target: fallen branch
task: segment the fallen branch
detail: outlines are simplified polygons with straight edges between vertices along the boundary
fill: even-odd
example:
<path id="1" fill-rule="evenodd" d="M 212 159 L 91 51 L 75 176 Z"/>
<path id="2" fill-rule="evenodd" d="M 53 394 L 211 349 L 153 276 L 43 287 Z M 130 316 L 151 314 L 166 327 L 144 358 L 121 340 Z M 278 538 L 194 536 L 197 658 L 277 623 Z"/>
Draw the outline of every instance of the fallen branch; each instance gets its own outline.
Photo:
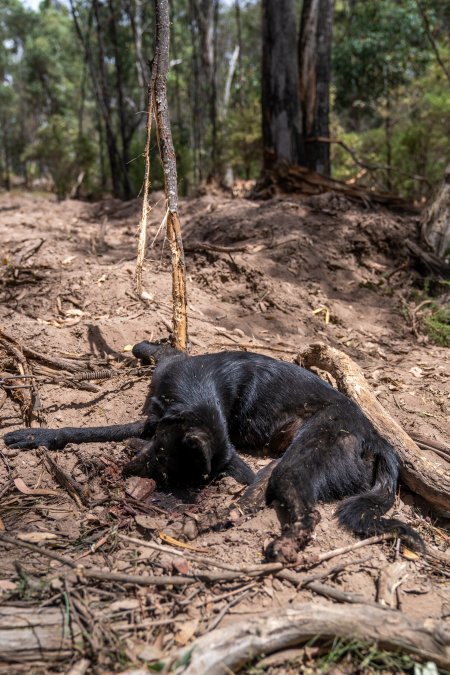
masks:
<path id="1" fill-rule="evenodd" d="M 51 368 L 65 370 L 71 372 L 77 372 L 86 369 L 86 363 L 80 360 L 59 358 L 46 355 L 39 353 L 20 343 L 0 329 L 0 338 L 22 351 L 25 356 L 50 366 Z"/>
<path id="2" fill-rule="evenodd" d="M 309 368 L 313 365 L 331 373 L 335 379 L 340 390 L 356 402 L 372 422 L 381 435 L 387 439 L 395 448 L 399 458 L 401 479 L 412 491 L 420 495 L 434 507 L 441 510 L 450 511 L 450 476 L 441 467 L 439 463 L 423 453 L 412 439 L 381 405 L 370 390 L 359 366 L 343 352 L 319 343 L 308 346 L 299 356 L 303 365 Z"/>
<path id="3" fill-rule="evenodd" d="M 0 663 L 24 663 L 42 660 L 47 664 L 72 658 L 75 652 L 83 649 L 83 641 L 80 629 L 66 614 L 63 608 L 43 608 L 3 605 L 0 609 Z"/>
<path id="4" fill-rule="evenodd" d="M 204 635 L 178 654 L 178 663 L 189 663 L 178 667 L 177 675 L 221 675 L 225 672 L 235 672 L 251 660 L 263 654 L 267 655 L 283 649 L 301 644 L 319 636 L 322 640 L 338 638 L 376 642 L 380 648 L 409 653 L 424 660 L 430 660 L 445 668 L 450 666 L 450 633 L 443 623 L 420 622 L 397 611 L 377 608 L 363 604 L 352 607 L 308 603 L 256 618 L 249 618 Z"/>
<path id="5" fill-rule="evenodd" d="M 247 245 L 239 246 L 224 246 L 218 245 L 199 242 L 194 242 L 191 244 L 187 244 L 184 246 L 184 250 L 189 252 L 208 251 L 223 253 L 229 253 L 248 252 L 249 250 Z"/>
<path id="6" fill-rule="evenodd" d="M 37 451 L 38 455 L 42 458 L 49 472 L 60 486 L 65 489 L 72 499 L 74 500 L 78 507 L 89 506 L 89 500 L 84 490 L 75 479 L 65 472 L 62 468 L 50 455 L 45 447 L 41 446 Z"/>

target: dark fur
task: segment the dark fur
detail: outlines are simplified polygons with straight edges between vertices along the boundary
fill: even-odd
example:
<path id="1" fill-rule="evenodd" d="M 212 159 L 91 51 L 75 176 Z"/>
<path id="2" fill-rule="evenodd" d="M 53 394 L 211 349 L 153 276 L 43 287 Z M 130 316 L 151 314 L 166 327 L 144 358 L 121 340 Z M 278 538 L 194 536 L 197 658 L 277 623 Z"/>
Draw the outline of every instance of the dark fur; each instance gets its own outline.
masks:
<path id="1" fill-rule="evenodd" d="M 112 427 L 20 430 L 5 435 L 5 444 L 18 448 L 30 448 L 44 445 L 57 450 L 67 443 L 120 440 L 133 436 L 148 439 L 148 445 L 126 468 L 128 473 L 136 472 L 154 476 L 158 479 L 191 484 L 224 472 L 247 484 L 253 481 L 255 475 L 235 450 L 252 451 L 265 448 L 274 456 L 285 453 L 271 475 L 266 494 L 267 503 L 275 506 L 282 521 L 284 534 L 271 548 L 272 557 L 283 556 L 284 539 L 295 539 L 297 548 L 303 546 L 310 536 L 318 517 L 315 507 L 318 500 L 344 499 L 336 510 L 340 523 L 357 533 L 368 535 L 395 530 L 416 547 L 422 547 L 421 538 L 401 521 L 381 517 L 394 503 L 399 470 L 395 450 L 378 432 L 356 404 L 309 371 L 295 365 L 253 353 L 229 352 L 190 357 L 169 348 L 143 342 L 134 347 L 133 354 L 146 363 L 155 358 L 159 363 L 153 375 L 146 421 Z"/>

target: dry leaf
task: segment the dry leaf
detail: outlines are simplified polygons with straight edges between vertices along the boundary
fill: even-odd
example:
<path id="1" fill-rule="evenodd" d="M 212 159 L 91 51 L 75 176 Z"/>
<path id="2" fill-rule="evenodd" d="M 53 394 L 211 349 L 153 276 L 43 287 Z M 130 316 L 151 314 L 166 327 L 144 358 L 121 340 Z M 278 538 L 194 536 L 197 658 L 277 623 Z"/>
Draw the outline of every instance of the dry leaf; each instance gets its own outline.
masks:
<path id="1" fill-rule="evenodd" d="M 125 490 L 126 494 L 139 501 L 145 502 L 152 494 L 156 488 L 156 483 L 153 479 L 134 476 L 127 479 L 125 485 Z"/>
<path id="2" fill-rule="evenodd" d="M 14 483 L 16 487 L 21 493 L 26 495 L 43 496 L 48 495 L 52 496 L 56 496 L 60 494 L 58 491 L 50 489 L 38 488 L 32 489 L 34 488 L 29 488 L 21 478 L 14 479 Z"/>
<path id="3" fill-rule="evenodd" d="M 138 658 L 143 661 L 148 662 L 160 661 L 164 655 L 162 651 L 154 645 L 146 645 L 138 654 Z M 137 671 L 133 671 L 136 673 L 141 671 Z M 144 671 L 147 673 L 149 671 Z"/>
<path id="4" fill-rule="evenodd" d="M 164 518 L 152 516 L 152 515 L 139 514 L 135 516 L 135 520 L 136 524 L 144 529 L 158 531 L 164 526 L 165 522 Z"/>
<path id="5" fill-rule="evenodd" d="M 72 316 L 76 316 L 80 317 L 84 315 L 84 313 L 83 311 L 79 309 L 73 308 L 74 309 L 69 309 L 65 311 L 65 315 L 69 317 Z"/>
<path id="6" fill-rule="evenodd" d="M 118 600 L 114 602 L 108 607 L 106 609 L 107 612 L 112 612 L 124 610 L 130 610 L 139 609 L 141 603 L 138 599 L 134 598 L 123 598 L 125 599 Z"/>
<path id="7" fill-rule="evenodd" d="M 30 543 L 39 543 L 44 541 L 53 540 L 59 538 L 54 533 L 48 532 L 20 532 L 15 535 L 19 540 Z"/>
<path id="8" fill-rule="evenodd" d="M 183 646 L 187 644 L 193 637 L 198 626 L 199 621 L 197 617 L 182 624 L 179 629 L 175 636 L 175 640 L 179 645 Z"/>
<path id="9" fill-rule="evenodd" d="M 128 352 L 132 351 L 134 345 L 130 344 L 128 344 L 123 347 L 123 352 Z"/>
<path id="10" fill-rule="evenodd" d="M 6 530 L 6 528 L 2 519 L 0 517 L 0 532 Z"/>
<path id="11" fill-rule="evenodd" d="M 5 592 L 16 590 L 16 583 L 13 582 L 8 580 L 0 580 L 0 593 Z"/>
<path id="12" fill-rule="evenodd" d="M 178 574 L 185 575 L 189 574 L 191 568 L 190 567 L 189 562 L 184 559 L 176 559 L 172 561 L 172 568 L 174 573 Z"/>
<path id="13" fill-rule="evenodd" d="M 154 296 L 146 291 L 143 291 L 141 294 L 140 298 L 143 300 L 152 301 Z"/>
<path id="14" fill-rule="evenodd" d="M 73 256 L 69 256 L 64 259 L 61 264 L 64 265 L 68 265 L 76 259 L 76 256 L 72 255 Z"/>
<path id="15" fill-rule="evenodd" d="M 420 556 L 416 553 L 405 547 L 404 547 L 402 552 L 402 556 L 408 560 L 416 560 L 420 559 Z"/>
<path id="16" fill-rule="evenodd" d="M 203 553 L 208 553 L 207 549 L 203 549 L 194 546 L 188 543 L 182 542 L 168 535 L 163 532 L 159 532 L 159 535 L 162 541 L 168 544 L 189 550 L 196 552 Z"/>

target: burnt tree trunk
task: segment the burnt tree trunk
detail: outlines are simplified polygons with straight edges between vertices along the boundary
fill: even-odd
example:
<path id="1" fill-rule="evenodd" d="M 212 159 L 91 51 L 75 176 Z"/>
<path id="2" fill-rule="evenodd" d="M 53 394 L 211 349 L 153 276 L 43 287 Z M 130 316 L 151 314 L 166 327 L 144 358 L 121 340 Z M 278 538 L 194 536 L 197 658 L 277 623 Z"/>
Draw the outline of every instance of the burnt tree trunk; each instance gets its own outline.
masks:
<path id="1" fill-rule="evenodd" d="M 218 0 L 190 0 L 189 4 L 192 46 L 193 50 L 193 108 L 194 138 L 199 157 L 198 166 L 199 179 L 211 179 L 215 171 L 218 153 L 217 132 L 217 86 L 216 77 L 217 55 L 217 29 L 219 6 Z M 208 137 L 209 139 L 209 152 L 206 151 Z"/>
<path id="2" fill-rule="evenodd" d="M 295 57 L 297 46 L 297 36 L 294 0 L 263 0 L 262 7 L 263 55 L 262 72 L 262 111 L 264 158 L 264 169 L 271 169 L 278 161 L 285 161 L 290 164 L 305 165 L 305 151 L 302 139 L 302 117 L 299 103 L 298 88 L 298 65 Z"/>
<path id="3" fill-rule="evenodd" d="M 300 106 L 302 111 L 303 129 L 303 135 L 305 146 L 305 167 L 327 176 L 330 176 L 330 144 L 316 140 L 320 137 L 329 138 L 329 95 L 331 72 L 331 48 L 334 7 L 334 0 L 304 0 L 303 4 L 298 49 Z"/>
<path id="4" fill-rule="evenodd" d="M 117 31 L 117 12 L 113 0 L 109 0 L 108 4 L 109 8 L 109 17 L 110 33 L 113 46 L 115 66 L 116 84 L 118 107 L 120 134 L 122 150 L 121 152 L 122 194 L 123 198 L 127 200 L 131 198 L 132 192 L 129 176 L 130 146 L 131 136 L 128 130 L 127 119 L 127 115 L 123 85 L 124 81 L 124 77 L 122 57 Z"/>

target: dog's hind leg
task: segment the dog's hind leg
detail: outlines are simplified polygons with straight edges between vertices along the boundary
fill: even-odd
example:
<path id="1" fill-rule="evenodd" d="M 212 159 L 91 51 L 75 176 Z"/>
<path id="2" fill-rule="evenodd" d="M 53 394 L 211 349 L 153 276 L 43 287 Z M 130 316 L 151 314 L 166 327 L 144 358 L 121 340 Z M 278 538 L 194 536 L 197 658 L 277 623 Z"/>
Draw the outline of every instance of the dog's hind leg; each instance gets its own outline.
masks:
<path id="1" fill-rule="evenodd" d="M 89 442 L 97 442 L 120 441 L 133 437 L 142 437 L 146 428 L 146 420 L 126 424 L 88 428 L 68 427 L 59 429 L 33 428 L 20 429 L 6 434 L 3 440 L 8 447 L 20 449 L 30 449 L 43 446 L 53 450 L 62 449 L 69 443 L 79 444 Z"/>
<path id="2" fill-rule="evenodd" d="M 292 561 L 296 559 L 297 551 L 306 545 L 320 517 L 315 507 L 319 499 L 326 500 L 364 492 L 370 487 L 373 475 L 374 453 L 366 452 L 364 442 L 373 430 L 370 423 L 352 402 L 344 398 L 332 403 L 312 416 L 299 430 L 280 462 L 271 475 L 266 494 L 266 503 L 275 507 L 282 526 L 282 535 L 270 545 L 267 553 L 270 558 Z"/>

